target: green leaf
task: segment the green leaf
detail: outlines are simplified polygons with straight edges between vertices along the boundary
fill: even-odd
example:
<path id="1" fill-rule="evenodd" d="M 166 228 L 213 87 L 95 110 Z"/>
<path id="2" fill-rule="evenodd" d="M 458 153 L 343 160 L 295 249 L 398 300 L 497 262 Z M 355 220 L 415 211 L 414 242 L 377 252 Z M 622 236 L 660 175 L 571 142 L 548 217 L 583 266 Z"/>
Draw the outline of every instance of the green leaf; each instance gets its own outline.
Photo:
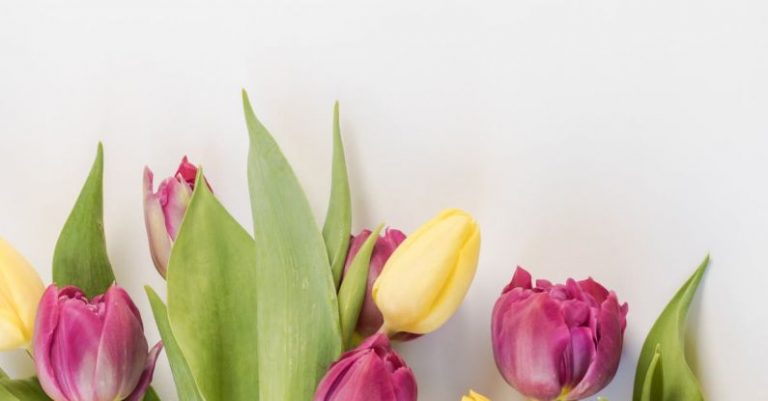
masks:
<path id="1" fill-rule="evenodd" d="M 5 371 L 0 368 L 0 380 L 8 379 L 9 377 Z"/>
<path id="2" fill-rule="evenodd" d="M 650 401 L 656 399 L 661 399 L 662 394 L 661 393 L 663 386 L 663 375 L 661 365 L 661 350 L 660 344 L 657 344 L 646 374 L 642 389 L 641 401 Z"/>
<path id="3" fill-rule="evenodd" d="M 167 313 L 167 309 L 164 303 L 151 287 L 145 286 L 146 291 L 151 305 L 153 314 L 159 331 L 164 344 L 165 352 L 168 357 L 176 387 L 177 395 L 180 400 L 193 401 L 205 401 L 201 395 L 191 370 L 175 338 L 171 328 Z"/>
<path id="4" fill-rule="evenodd" d="M 168 318 L 180 352 L 185 358 L 202 396 L 209 401 L 250 401 L 258 399 L 259 389 L 257 341 L 257 321 L 262 318 L 257 312 L 257 279 L 253 240 L 216 199 L 204 183 L 201 169 L 198 174 L 194 192 L 181 227 L 170 258 L 167 277 L 168 293 Z M 192 387 L 189 382 L 184 387 Z"/>
<path id="5" fill-rule="evenodd" d="M 73 208 L 61 232 L 55 248 L 53 260 L 53 280 L 58 286 L 74 285 L 83 290 L 87 296 L 91 297 L 104 293 L 115 280 L 114 274 L 108 258 L 103 223 L 103 196 L 102 192 L 103 170 L 103 147 L 99 143 L 96 157 L 89 175 Z"/>
<path id="6" fill-rule="evenodd" d="M 275 141 L 253 113 L 247 94 L 243 90 L 243 99 L 246 121 L 250 136 L 248 171 L 257 265 L 257 278 L 253 284 L 258 298 L 256 314 L 259 328 L 258 348 L 261 400 L 304 401 L 312 399 L 315 388 L 330 364 L 338 357 L 342 348 L 336 292 L 324 242 L 310 209 L 308 202 L 294 173 Z"/>
<path id="7" fill-rule="evenodd" d="M 634 385 L 633 401 L 642 401 L 644 396 L 649 401 L 703 401 L 704 398 L 698 381 L 686 361 L 685 352 L 684 336 L 688 310 L 709 262 L 708 255 L 696 271 L 679 290 L 666 307 L 653 326 L 645 341 L 638 361 Z M 653 375 L 648 385 L 649 389 L 661 387 L 657 395 L 654 390 L 648 396 L 643 391 L 649 375 Z M 658 372 L 662 372 L 660 382 L 660 387 L 657 383 Z M 653 359 L 658 355 L 657 361 L 654 367 Z M 657 347 L 661 351 L 657 354 Z"/>
<path id="8" fill-rule="evenodd" d="M 161 401 L 159 397 L 156 393 L 152 387 L 149 387 L 143 398 L 143 401 Z"/>
<path id="9" fill-rule="evenodd" d="M 8 379 L 0 380 L 0 401 L 52 401 L 41 388 L 37 378 L 33 377 L 32 378 L 21 380 L 12 380 Z"/>
<path id="10" fill-rule="evenodd" d="M 339 116 L 339 105 L 337 101 L 334 108 L 333 131 L 333 154 L 331 192 L 326 217 L 322 233 L 324 238 L 336 288 L 339 288 L 341 276 L 347 254 L 350 239 L 351 223 L 351 200 L 347 169 L 340 131 Z"/>
<path id="11" fill-rule="evenodd" d="M 360 248 L 351 263 L 346 275 L 344 276 L 338 296 L 341 326 L 343 343 L 346 349 L 350 348 L 353 334 L 358 321 L 367 286 L 370 261 L 372 253 L 383 225 L 379 225 L 369 236 Z"/>

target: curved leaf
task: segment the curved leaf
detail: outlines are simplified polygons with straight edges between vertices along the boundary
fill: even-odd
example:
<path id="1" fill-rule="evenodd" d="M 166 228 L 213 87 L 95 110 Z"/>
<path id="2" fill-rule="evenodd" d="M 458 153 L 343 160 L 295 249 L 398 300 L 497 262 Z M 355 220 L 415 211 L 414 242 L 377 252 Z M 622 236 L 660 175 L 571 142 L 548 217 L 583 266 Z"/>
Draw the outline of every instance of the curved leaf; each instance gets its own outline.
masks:
<path id="1" fill-rule="evenodd" d="M 686 361 L 685 354 L 684 334 L 688 310 L 709 262 L 708 255 L 695 272 L 678 291 L 666 307 L 653 326 L 645 341 L 638 361 L 634 385 L 633 401 L 642 401 L 644 396 L 649 401 L 704 401 L 699 383 Z M 650 381 L 654 385 L 647 385 L 652 394 L 644 393 L 648 375 L 653 375 Z M 653 363 L 654 357 L 658 359 L 656 368 Z M 659 371 L 663 372 L 660 379 L 656 379 L 659 375 Z M 657 353 L 657 347 L 664 352 Z M 657 393 L 656 388 L 661 388 Z M 659 386 L 657 380 L 661 382 Z"/>
<path id="2" fill-rule="evenodd" d="M 177 394 L 180 400 L 191 401 L 204 401 L 205 399 L 201 396 L 193 375 L 191 370 L 172 332 L 168 318 L 166 306 L 153 289 L 149 286 L 145 286 L 145 290 L 148 296 L 156 323 L 165 347 L 175 382 Z"/>
<path id="3" fill-rule="evenodd" d="M 257 275 L 252 285 L 258 298 L 256 315 L 259 329 L 258 350 L 261 400 L 304 401 L 312 399 L 317 384 L 333 361 L 338 357 L 342 348 L 336 292 L 324 242 L 302 189 L 291 168 L 275 141 L 253 113 L 247 94 L 243 90 L 243 102 L 250 142 L 248 172 L 254 232 Z"/>
<path id="4" fill-rule="evenodd" d="M 258 401 L 259 386 L 257 348 L 257 321 L 261 319 L 257 312 L 257 279 L 253 240 L 216 199 L 202 180 L 202 168 L 197 175 L 197 183 L 170 258 L 167 277 L 168 293 L 168 318 L 171 330 L 203 397 L 209 401 Z"/>
<path id="5" fill-rule="evenodd" d="M 9 380 L 11 379 L 0 380 L 0 400 L 5 401 L 51 401 L 51 400 L 42 389 L 36 377 L 22 380 Z"/>
<path id="6" fill-rule="evenodd" d="M 103 223 L 103 195 L 102 191 L 103 173 L 103 147 L 99 143 L 96 157 L 88 177 L 74 206 L 61 232 L 56 245 L 53 260 L 53 280 L 58 286 L 74 285 L 80 288 L 90 297 L 104 293 L 115 280 L 114 274 L 108 258 Z"/>
<path id="7" fill-rule="evenodd" d="M 339 114 L 339 105 L 337 101 L 334 108 L 333 127 L 333 152 L 332 171 L 331 192 L 325 221 L 322 233 L 324 238 L 335 285 L 339 288 L 342 271 L 344 267 L 350 240 L 351 222 L 351 198 L 343 144 L 340 133 Z"/>

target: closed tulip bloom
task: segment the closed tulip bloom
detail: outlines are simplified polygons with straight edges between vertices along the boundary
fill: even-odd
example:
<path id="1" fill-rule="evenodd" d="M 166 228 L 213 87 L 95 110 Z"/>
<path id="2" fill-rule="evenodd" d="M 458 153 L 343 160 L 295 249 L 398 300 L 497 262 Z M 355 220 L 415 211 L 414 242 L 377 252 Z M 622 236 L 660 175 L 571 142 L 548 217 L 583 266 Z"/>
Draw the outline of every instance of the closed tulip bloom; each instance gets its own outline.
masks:
<path id="1" fill-rule="evenodd" d="M 374 334 L 356 348 L 343 354 L 339 360 L 333 364 L 319 384 L 313 400 L 319 401 L 417 401 L 417 386 L 413 373 L 398 354 L 391 349 L 389 340 L 384 334 Z"/>
<path id="2" fill-rule="evenodd" d="M 140 315 L 127 293 L 115 284 L 104 294 L 94 297 L 90 302 L 77 287 L 65 287 L 59 290 L 54 284 L 46 289 L 41 301 L 36 321 L 34 340 L 34 356 L 38 378 L 43 389 L 53 401 L 137 401 L 142 399 L 151 381 L 156 360 L 162 347 L 159 342 L 149 353 Z"/>
<path id="3" fill-rule="evenodd" d="M 470 395 L 464 396 L 463 396 L 461 401 L 491 401 L 486 397 L 482 395 L 471 390 L 470 389 L 469 394 Z"/>
<path id="4" fill-rule="evenodd" d="M 4 240 L 0 238 L 0 351 L 29 347 L 32 340 L 35 317 L 38 304 L 44 290 L 43 283 L 34 269 L 21 254 L 20 254 Z"/>
<path id="5" fill-rule="evenodd" d="M 157 192 L 153 192 L 153 172 L 146 166 L 144 170 L 143 185 L 145 221 L 152 259 L 158 271 L 164 277 L 166 276 L 168 263 L 173 242 L 175 241 L 188 206 L 191 200 L 198 168 L 187 160 L 186 155 L 182 160 L 174 176 L 166 178 L 160 183 Z"/>
<path id="6" fill-rule="evenodd" d="M 568 279 L 565 284 L 553 284 L 545 280 L 537 280 L 535 288 L 528 272 L 518 267 L 511 281 L 495 304 L 492 316 L 492 344 L 497 367 L 507 382 L 525 396 L 541 401 L 560 400 L 579 400 L 589 397 L 605 387 L 613 378 L 619 365 L 626 323 L 627 303 L 619 304 L 616 294 L 590 278 L 582 281 Z"/>
<path id="7" fill-rule="evenodd" d="M 381 274 L 374 284 L 372 296 L 384 319 L 384 331 L 390 333 L 405 332 L 419 334 L 425 334 L 438 328 L 450 318 L 463 300 L 474 277 L 477 265 L 480 245 L 480 235 L 479 228 L 472 216 L 460 210 L 450 209 L 441 213 L 408 237 L 389 258 Z"/>
<path id="8" fill-rule="evenodd" d="M 404 233 L 397 229 L 387 228 L 384 235 L 379 236 L 372 252 L 369 267 L 367 282 L 367 286 L 356 329 L 357 334 L 363 338 L 368 337 L 376 332 L 384 322 L 381 313 L 378 309 L 371 296 L 373 284 L 382 272 L 385 264 L 391 255 L 400 244 L 407 237 Z M 345 275 L 353 260 L 364 243 L 372 233 L 367 229 L 362 231 L 357 235 L 352 237 L 344 269 L 344 275 Z"/>

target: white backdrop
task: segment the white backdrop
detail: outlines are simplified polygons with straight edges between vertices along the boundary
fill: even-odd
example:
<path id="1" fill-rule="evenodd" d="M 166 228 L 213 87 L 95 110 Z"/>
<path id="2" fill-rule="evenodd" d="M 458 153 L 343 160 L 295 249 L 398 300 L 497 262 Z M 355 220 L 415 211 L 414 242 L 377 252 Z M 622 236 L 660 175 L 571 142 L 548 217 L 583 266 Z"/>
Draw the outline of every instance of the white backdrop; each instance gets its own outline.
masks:
<path id="1" fill-rule="evenodd" d="M 105 220 L 110 254 L 120 282 L 131 292 L 143 313 L 150 342 L 159 339 L 142 286 L 147 283 L 164 293 L 163 282 L 154 271 L 146 245 L 141 206 L 141 170 L 146 163 L 161 177 L 172 173 L 183 153 L 204 166 L 217 195 L 243 224 L 250 226 L 245 164 L 247 139 L 240 103 L 240 88 L 248 88 L 257 113 L 277 138 L 296 170 L 319 218 L 325 211 L 329 178 L 332 102 L 339 99 L 353 187 L 355 230 L 384 221 L 409 232 L 446 206 L 466 208 L 479 219 L 483 232 L 482 258 L 474 285 L 457 315 L 435 334 L 399 347 L 418 376 L 421 401 L 457 400 L 470 386 L 498 400 L 522 400 L 499 376 L 492 360 L 489 332 L 491 306 L 518 263 L 537 276 L 558 281 L 592 275 L 631 304 L 623 360 L 615 381 L 602 393 L 614 401 L 630 400 L 636 360 L 644 337 L 658 313 L 708 251 L 714 259 L 690 315 L 692 361 L 710 400 L 767 400 L 768 320 L 765 297 L 768 232 L 768 120 L 768 8 L 763 1 L 684 0 L 616 1 L 527 0 L 490 2 L 426 1 L 336 1 L 270 2 L 132 1 L 130 5 L 74 0 L 44 4 L 1 0 L 0 17 L 0 234 L 22 251 L 48 282 L 54 242 L 89 169 L 99 139 L 106 148 Z M 161 358 L 154 383 L 165 400 L 175 399 L 166 357 Z M 0 356 L 1 365 L 17 376 L 32 372 L 22 352 Z"/>

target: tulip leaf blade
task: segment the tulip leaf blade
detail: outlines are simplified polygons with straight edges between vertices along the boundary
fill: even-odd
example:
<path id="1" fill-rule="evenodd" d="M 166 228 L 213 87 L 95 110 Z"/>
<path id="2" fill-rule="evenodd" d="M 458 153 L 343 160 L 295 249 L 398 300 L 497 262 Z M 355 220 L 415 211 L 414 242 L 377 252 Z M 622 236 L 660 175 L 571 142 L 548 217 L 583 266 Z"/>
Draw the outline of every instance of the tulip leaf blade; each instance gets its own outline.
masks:
<path id="1" fill-rule="evenodd" d="M 641 401 L 651 401 L 656 399 L 660 399 L 660 392 L 663 387 L 662 385 L 663 377 L 661 363 L 661 348 L 660 344 L 657 344 L 646 374 L 643 385 L 641 395 Z"/>
<path id="2" fill-rule="evenodd" d="M 88 297 L 104 293 L 115 280 L 114 274 L 107 253 L 103 221 L 103 146 L 99 143 L 96 157 L 87 179 L 63 228 L 56 244 L 53 260 L 53 281 L 61 287 L 68 285 L 74 285 L 83 290 Z"/>
<path id="3" fill-rule="evenodd" d="M 1 368 L 0 369 L 0 380 L 8 379 L 9 377 L 5 371 Z"/>
<path id="4" fill-rule="evenodd" d="M 339 105 L 337 101 L 334 106 L 333 127 L 333 151 L 332 168 L 331 191 L 324 226 L 322 231 L 336 288 L 339 288 L 342 273 L 350 241 L 351 223 L 351 196 L 343 143 L 341 136 L 339 118 Z"/>
<path id="5" fill-rule="evenodd" d="M 309 203 L 291 167 L 272 136 L 255 116 L 246 92 L 243 90 L 243 104 L 250 141 L 248 164 L 248 174 L 255 243 L 254 248 L 258 267 L 256 285 L 259 332 L 258 348 L 261 400 L 302 401 L 312 399 L 315 388 L 329 366 L 340 355 L 342 347 L 336 291 L 324 241 L 310 208 Z"/>
<path id="6" fill-rule="evenodd" d="M 159 397 L 156 393 L 152 387 L 148 387 L 148 388 L 142 400 L 145 401 L 161 401 Z"/>
<path id="7" fill-rule="evenodd" d="M 12 380 L 8 379 L 0 380 L 0 400 L 5 401 L 51 401 L 51 400 L 42 389 L 36 377 L 31 377 L 31 378 L 20 380 Z"/>
<path id="8" fill-rule="evenodd" d="M 637 366 L 634 385 L 633 401 L 642 401 L 644 396 L 644 389 L 649 374 L 653 375 L 648 386 L 651 391 L 647 396 L 649 401 L 675 401 L 679 400 L 694 401 L 703 401 L 704 397 L 701 391 L 700 384 L 686 361 L 684 336 L 688 310 L 709 263 L 708 255 L 693 274 L 678 291 L 665 308 L 654 324 L 646 338 L 641 351 Z M 654 358 L 657 358 L 656 366 L 652 366 Z"/>
<path id="9" fill-rule="evenodd" d="M 178 397 L 182 400 L 195 401 L 205 401 L 205 398 L 201 395 L 191 370 L 174 336 L 168 319 L 167 308 L 161 299 L 151 287 L 145 285 L 145 290 L 149 299 L 153 314 L 164 345 L 166 354 L 168 357 L 174 380 Z"/>
<path id="10" fill-rule="evenodd" d="M 370 260 L 376 243 L 383 225 L 379 225 L 368 237 L 358 251 L 351 263 L 341 284 L 338 296 L 339 308 L 343 343 L 346 349 L 350 348 L 353 333 L 356 327 L 367 287 L 367 282 L 369 271 Z"/>
<path id="11" fill-rule="evenodd" d="M 199 169 L 194 191 L 170 258 L 167 280 L 168 288 L 168 318 L 173 335 L 181 352 L 185 357 L 201 395 L 206 401 L 258 401 L 259 385 L 258 375 L 257 330 L 256 290 L 255 285 L 257 279 L 253 240 L 245 230 L 223 207 L 203 182 L 202 169 Z"/>

